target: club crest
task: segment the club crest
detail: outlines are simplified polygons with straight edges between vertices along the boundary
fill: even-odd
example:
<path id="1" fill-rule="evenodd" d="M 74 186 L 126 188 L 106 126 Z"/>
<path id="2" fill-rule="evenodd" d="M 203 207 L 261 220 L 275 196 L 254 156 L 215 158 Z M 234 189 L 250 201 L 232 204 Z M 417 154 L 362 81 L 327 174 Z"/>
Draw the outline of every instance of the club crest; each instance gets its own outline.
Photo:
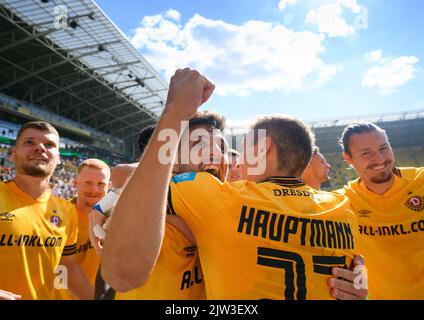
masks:
<path id="1" fill-rule="evenodd" d="M 412 196 L 414 197 L 409 198 L 405 204 L 406 206 L 412 210 L 419 212 L 424 210 L 424 197 L 416 196 Z"/>

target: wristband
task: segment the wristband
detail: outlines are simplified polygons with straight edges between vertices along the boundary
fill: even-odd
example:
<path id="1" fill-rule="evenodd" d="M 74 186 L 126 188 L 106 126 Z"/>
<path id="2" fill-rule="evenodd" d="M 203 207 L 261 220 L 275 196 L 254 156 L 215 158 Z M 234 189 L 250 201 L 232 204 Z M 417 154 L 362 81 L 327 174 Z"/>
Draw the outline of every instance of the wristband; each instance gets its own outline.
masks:
<path id="1" fill-rule="evenodd" d="M 93 229 L 94 234 L 98 239 L 103 240 L 106 238 L 106 233 L 104 229 L 98 224 L 94 226 Z"/>
<path id="2" fill-rule="evenodd" d="M 104 216 L 109 217 L 111 211 L 116 204 L 119 197 L 119 195 L 116 190 L 112 188 L 97 204 L 93 206 L 93 210 L 94 209 L 102 213 Z"/>

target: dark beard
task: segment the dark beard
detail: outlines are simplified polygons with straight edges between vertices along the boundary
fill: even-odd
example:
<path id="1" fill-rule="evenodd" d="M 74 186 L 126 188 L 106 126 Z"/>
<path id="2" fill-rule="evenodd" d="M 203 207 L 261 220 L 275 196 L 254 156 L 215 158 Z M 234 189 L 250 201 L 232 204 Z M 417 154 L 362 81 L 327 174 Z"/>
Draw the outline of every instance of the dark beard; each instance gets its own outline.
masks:
<path id="1" fill-rule="evenodd" d="M 390 171 L 387 175 L 384 173 L 383 172 L 380 176 L 374 177 L 373 177 L 369 180 L 372 180 L 370 181 L 376 184 L 381 184 L 389 182 L 392 178 L 393 176 L 393 172 Z"/>
<path id="2" fill-rule="evenodd" d="M 24 165 L 22 168 L 23 173 L 26 175 L 34 177 L 43 178 L 44 178 L 50 175 L 50 173 L 46 170 L 49 168 L 44 169 L 44 168 L 28 166 L 29 165 Z"/>

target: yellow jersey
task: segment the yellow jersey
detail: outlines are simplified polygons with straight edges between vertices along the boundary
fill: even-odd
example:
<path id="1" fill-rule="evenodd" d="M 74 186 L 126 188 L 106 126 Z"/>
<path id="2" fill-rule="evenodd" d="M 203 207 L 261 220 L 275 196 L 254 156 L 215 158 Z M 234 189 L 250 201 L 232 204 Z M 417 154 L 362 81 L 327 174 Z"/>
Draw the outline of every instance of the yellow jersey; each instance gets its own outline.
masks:
<path id="1" fill-rule="evenodd" d="M 22 299 L 55 299 L 60 297 L 60 290 L 55 289 L 55 279 L 61 274 L 57 269 L 62 255 L 73 255 L 76 250 L 77 228 L 77 218 L 70 204 L 65 200 L 51 195 L 49 190 L 36 200 L 32 198 L 16 186 L 15 182 L 11 181 L 0 183 L 0 263 L 1 267 L 0 278 L 0 289 L 22 295 Z"/>
<path id="2" fill-rule="evenodd" d="M 357 217 L 363 245 L 361 249 L 365 258 L 368 271 L 369 294 L 371 299 L 424 299 L 424 168 L 401 168 L 395 170 L 393 186 L 383 195 L 379 195 L 370 191 L 359 178 L 350 182 L 344 189 L 344 194 L 349 197 L 352 208 Z"/>
<path id="3" fill-rule="evenodd" d="M 88 215 L 78 210 L 76 206 L 76 199 L 73 199 L 71 202 L 73 209 L 78 217 L 78 232 L 75 256 L 77 262 L 89 282 L 94 288 L 96 276 L 99 269 L 100 263 L 100 257 L 96 253 L 95 249 L 92 245 L 88 235 Z M 72 295 L 69 290 L 63 290 L 62 295 L 62 299 L 71 300 L 75 299 Z"/>
<path id="4" fill-rule="evenodd" d="M 115 300 L 194 300 L 205 299 L 205 290 L 202 272 L 198 256 L 197 249 L 177 228 L 169 223 L 165 224 L 165 235 L 158 259 L 149 280 L 141 287 L 125 293 L 116 292 Z"/>
<path id="5" fill-rule="evenodd" d="M 314 190 L 295 178 L 271 177 L 260 182 L 242 181 L 223 183 L 208 173 L 197 173 L 191 172 L 172 177 L 168 205 L 173 213 L 183 218 L 196 238 L 206 286 L 206 295 L 208 299 L 332 299 L 327 282 L 331 274 L 331 268 L 337 266 L 347 268 L 356 254 L 356 241 L 358 237 L 358 227 L 347 198 L 338 194 Z"/>

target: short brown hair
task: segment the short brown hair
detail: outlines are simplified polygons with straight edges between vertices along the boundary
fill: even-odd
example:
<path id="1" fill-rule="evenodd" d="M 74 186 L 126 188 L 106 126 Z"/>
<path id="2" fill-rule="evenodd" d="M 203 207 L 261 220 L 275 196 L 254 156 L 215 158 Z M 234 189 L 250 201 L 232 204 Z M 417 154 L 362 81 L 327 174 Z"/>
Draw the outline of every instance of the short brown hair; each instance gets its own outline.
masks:
<path id="1" fill-rule="evenodd" d="M 103 161 L 99 159 L 92 158 L 84 160 L 78 167 L 78 171 L 77 169 L 78 175 L 83 169 L 83 168 L 87 167 L 95 169 L 108 169 L 109 172 L 110 170 L 110 169 L 108 165 Z"/>
<path id="2" fill-rule="evenodd" d="M 41 121 L 31 121 L 33 122 L 28 122 L 23 125 L 19 130 L 17 134 L 16 141 L 17 142 L 24 132 L 25 131 L 30 128 L 38 130 L 55 134 L 59 139 L 59 134 L 57 130 L 49 123 Z"/>
<path id="3" fill-rule="evenodd" d="M 314 135 L 308 126 L 300 120 L 292 116 L 284 115 L 272 115 L 258 118 L 251 127 L 254 132 L 254 136 L 256 136 L 259 129 L 265 129 L 267 137 L 271 138 L 277 149 L 277 153 L 278 169 L 287 171 L 290 176 L 299 177 L 307 166 L 311 159 L 312 155 L 312 150 L 315 140 Z M 257 143 L 257 137 L 254 142 Z"/>
<path id="4" fill-rule="evenodd" d="M 212 128 L 217 129 L 223 132 L 225 128 L 225 118 L 219 114 L 213 111 L 203 111 L 201 112 L 197 112 L 194 116 L 194 117 L 189 120 L 189 128 L 191 129 L 197 126 L 206 126 L 210 125 Z"/>

